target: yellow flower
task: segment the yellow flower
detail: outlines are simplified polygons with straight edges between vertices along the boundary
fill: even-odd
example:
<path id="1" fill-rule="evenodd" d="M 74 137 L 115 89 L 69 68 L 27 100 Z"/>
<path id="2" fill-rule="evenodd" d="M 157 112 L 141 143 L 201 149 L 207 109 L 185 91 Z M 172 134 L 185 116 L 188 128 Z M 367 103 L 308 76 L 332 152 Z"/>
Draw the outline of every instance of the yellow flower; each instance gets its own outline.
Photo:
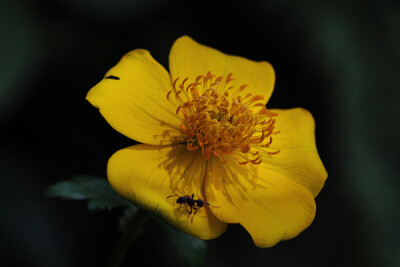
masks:
<path id="1" fill-rule="evenodd" d="M 280 241 L 295 237 L 312 223 L 315 215 L 315 198 L 323 187 L 327 174 L 316 149 L 314 133 L 314 120 L 309 112 L 301 108 L 286 110 L 266 109 L 265 105 L 272 93 L 275 80 L 274 70 L 268 62 L 255 62 L 241 57 L 228 55 L 197 43 L 188 36 L 177 39 L 171 50 L 169 60 L 170 74 L 145 50 L 137 49 L 124 56 L 87 95 L 87 100 L 98 109 L 112 127 L 128 137 L 142 143 L 118 151 L 109 160 L 107 169 L 109 181 L 115 191 L 135 204 L 156 214 L 179 230 L 202 239 L 211 239 L 219 236 L 225 231 L 227 223 L 239 223 L 249 232 L 258 247 L 270 247 Z M 191 198 L 193 193 L 193 199 L 206 201 L 203 207 L 195 206 L 190 216 L 191 205 L 175 203 L 178 197 L 187 195 Z"/>

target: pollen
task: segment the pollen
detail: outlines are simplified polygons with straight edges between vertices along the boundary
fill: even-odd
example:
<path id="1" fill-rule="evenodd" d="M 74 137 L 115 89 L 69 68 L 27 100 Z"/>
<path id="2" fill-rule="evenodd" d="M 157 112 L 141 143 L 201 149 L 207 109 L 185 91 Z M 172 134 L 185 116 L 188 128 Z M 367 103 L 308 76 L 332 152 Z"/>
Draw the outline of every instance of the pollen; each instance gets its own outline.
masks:
<path id="1" fill-rule="evenodd" d="M 233 156 L 239 164 L 260 164 L 262 160 L 261 155 L 277 155 L 279 150 L 269 150 L 274 135 L 280 132 L 275 130 L 275 122 L 278 114 L 266 109 L 263 96 L 245 92 L 249 85 L 245 84 L 238 86 L 231 85 L 234 78 L 231 72 L 226 77 L 213 75 L 210 71 L 206 75 L 199 75 L 192 82 L 186 77 L 178 83 L 181 78 L 176 78 L 173 82 L 173 90 L 167 93 L 167 99 L 177 106 L 176 113 L 182 120 L 181 129 L 187 136 L 186 148 L 191 151 L 201 151 L 203 159 L 209 159 L 213 156 L 219 157 L 222 163 L 226 162 L 226 156 Z"/>

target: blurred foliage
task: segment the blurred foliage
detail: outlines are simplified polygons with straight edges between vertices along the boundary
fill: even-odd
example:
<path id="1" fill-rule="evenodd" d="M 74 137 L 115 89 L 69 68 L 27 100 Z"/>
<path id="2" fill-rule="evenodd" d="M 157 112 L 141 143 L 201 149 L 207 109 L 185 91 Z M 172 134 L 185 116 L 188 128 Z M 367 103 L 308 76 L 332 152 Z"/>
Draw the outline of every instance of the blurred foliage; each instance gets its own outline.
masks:
<path id="1" fill-rule="evenodd" d="M 16 1 L 10 2 L 0 1 L 0 16 L 1 20 L 0 27 L 1 36 L 0 49 L 0 56 L 1 60 L 0 67 L 0 121 L 11 115 L 18 107 L 24 103 L 30 88 L 28 82 L 34 79 L 36 67 L 40 66 L 40 56 L 43 51 L 43 39 L 42 37 L 43 33 L 38 22 L 28 7 Z"/>
<path id="2" fill-rule="evenodd" d="M 400 204 L 399 164 L 399 151 L 391 148 L 399 147 L 400 120 L 396 114 L 397 101 L 400 97 L 400 91 L 398 90 L 400 65 L 400 35 L 395 33 L 400 33 L 400 14 L 399 5 L 388 1 L 379 2 L 351 2 L 344 4 L 333 2 L 314 2 L 313 8 L 297 5 L 307 17 L 307 26 L 310 30 L 313 43 L 317 44 L 316 53 L 324 62 L 325 68 L 335 75 L 330 85 L 332 95 L 330 107 L 337 107 L 333 110 L 335 123 L 332 130 L 331 142 L 340 144 L 335 150 L 339 156 L 336 164 L 340 166 L 339 173 L 343 178 L 340 182 L 347 199 L 351 200 L 357 211 L 356 222 L 371 253 L 370 257 L 374 258 L 378 265 L 391 266 L 400 265 L 400 231 L 396 230 L 400 224 L 400 215 L 396 203 Z M 312 11 L 316 8 L 318 12 Z"/>
<path id="3" fill-rule="evenodd" d="M 50 186 L 46 189 L 46 196 L 51 197 L 59 197 L 63 199 L 76 200 L 88 200 L 88 209 L 91 211 L 110 210 L 116 208 L 123 207 L 124 211 L 119 220 L 119 225 L 124 235 L 114 249 L 114 253 L 111 257 L 108 266 L 119 266 L 123 261 L 126 252 L 139 234 L 143 233 L 142 226 L 146 221 L 148 216 L 147 212 L 139 210 L 136 206 L 118 196 L 112 189 L 110 185 L 106 179 L 90 176 L 78 175 L 69 179 Z M 168 225 L 160 220 L 156 220 L 167 232 L 171 242 L 180 259 L 190 266 L 201 266 L 204 261 L 207 249 L 204 241 L 178 231 Z"/>

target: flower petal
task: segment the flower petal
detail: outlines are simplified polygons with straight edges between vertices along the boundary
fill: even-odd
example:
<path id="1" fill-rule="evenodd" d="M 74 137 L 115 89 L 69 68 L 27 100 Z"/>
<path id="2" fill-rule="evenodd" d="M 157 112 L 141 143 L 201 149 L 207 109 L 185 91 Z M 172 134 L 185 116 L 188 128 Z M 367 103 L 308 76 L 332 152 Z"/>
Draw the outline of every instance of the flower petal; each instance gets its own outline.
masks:
<path id="1" fill-rule="evenodd" d="M 97 107 L 103 116 L 113 128 L 130 138 L 148 144 L 166 144 L 183 142 L 184 135 L 179 127 L 180 123 L 180 119 L 175 115 L 175 108 L 166 98 L 167 92 L 172 89 L 169 73 L 159 64 L 153 59 L 149 52 L 145 50 L 137 49 L 125 55 L 117 65 L 108 71 L 103 80 L 90 90 L 86 98 L 93 106 Z"/>
<path id="2" fill-rule="evenodd" d="M 210 239 L 215 238 L 222 234 L 226 228 L 226 224 L 218 220 L 212 213 L 207 205 L 198 209 L 197 214 L 193 218 L 193 213 L 189 216 L 184 205 L 179 206 L 176 202 L 178 196 L 190 195 L 194 194 L 195 199 L 205 199 L 204 192 L 204 183 L 206 167 L 206 161 L 202 158 L 200 153 L 188 151 L 185 146 L 180 145 L 164 146 L 153 146 L 141 144 L 123 149 L 115 153 L 110 159 L 108 165 L 108 179 L 113 188 L 117 193 L 131 201 L 138 206 L 152 212 L 161 217 L 179 230 L 202 239 Z M 177 194 L 177 196 L 166 198 L 175 194 Z"/>
<path id="3" fill-rule="evenodd" d="M 317 151 L 315 139 L 315 125 L 313 117 L 307 110 L 300 108 L 285 110 L 272 109 L 272 112 L 277 113 L 275 128 L 279 133 L 273 136 L 273 141 L 268 150 L 273 151 L 280 150 L 279 154 L 266 156 L 263 160 L 262 165 L 274 172 L 281 174 L 304 186 L 316 197 L 322 188 L 327 177 L 327 173 L 319 156 Z"/>
<path id="4" fill-rule="evenodd" d="M 242 85 L 247 84 L 246 93 L 251 93 L 254 95 L 263 95 L 265 104 L 268 100 L 272 93 L 275 81 L 275 73 L 270 63 L 264 61 L 258 62 L 252 61 L 242 57 L 225 54 L 217 50 L 200 44 L 196 42 L 188 36 L 183 36 L 175 41 L 171 49 L 169 60 L 170 70 L 173 81 L 178 77 L 182 79 L 188 77 L 191 81 L 200 75 L 206 75 L 210 70 L 213 75 L 226 77 L 231 72 L 234 79 L 231 84 L 238 88 Z"/>
<path id="5" fill-rule="evenodd" d="M 311 224 L 315 215 L 315 202 L 310 192 L 305 188 L 287 177 L 271 171 L 263 166 L 255 166 L 251 164 L 243 165 L 238 165 L 236 161 L 231 157 L 226 157 L 227 163 L 222 165 L 219 160 L 215 158 L 209 161 L 206 180 L 206 194 L 208 201 L 214 205 L 219 206 L 218 208 L 211 208 L 216 217 L 222 221 L 229 223 L 240 223 L 250 234 L 258 247 L 271 247 L 280 241 L 290 239 L 296 236 Z"/>

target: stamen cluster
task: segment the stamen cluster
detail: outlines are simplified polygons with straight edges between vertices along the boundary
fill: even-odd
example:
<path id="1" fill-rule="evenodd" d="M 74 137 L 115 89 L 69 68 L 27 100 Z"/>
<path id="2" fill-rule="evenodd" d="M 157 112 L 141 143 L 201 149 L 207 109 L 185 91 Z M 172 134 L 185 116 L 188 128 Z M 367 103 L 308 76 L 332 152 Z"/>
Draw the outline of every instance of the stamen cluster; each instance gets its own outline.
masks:
<path id="1" fill-rule="evenodd" d="M 239 164 L 258 164 L 262 162 L 260 151 L 264 151 L 270 154 L 277 154 L 280 150 L 272 152 L 266 150 L 273 141 L 272 135 L 279 132 L 274 132 L 275 126 L 275 118 L 278 114 L 274 113 L 267 109 L 262 101 L 265 98 L 261 95 L 243 94 L 248 85 L 244 84 L 237 88 L 229 85 L 233 79 L 231 72 L 226 77 L 213 75 L 209 71 L 205 76 L 201 75 L 197 76 L 194 82 L 185 86 L 189 78 L 185 78 L 178 86 L 178 77 L 173 83 L 173 90 L 167 93 L 167 99 L 172 102 L 170 95 L 174 93 L 177 104 L 176 114 L 182 118 L 181 130 L 187 134 L 187 149 L 192 151 L 200 149 L 204 158 L 208 159 L 212 156 L 219 157 L 225 164 L 224 155 L 233 155 Z M 254 112 L 256 107 L 260 107 L 259 112 Z"/>

